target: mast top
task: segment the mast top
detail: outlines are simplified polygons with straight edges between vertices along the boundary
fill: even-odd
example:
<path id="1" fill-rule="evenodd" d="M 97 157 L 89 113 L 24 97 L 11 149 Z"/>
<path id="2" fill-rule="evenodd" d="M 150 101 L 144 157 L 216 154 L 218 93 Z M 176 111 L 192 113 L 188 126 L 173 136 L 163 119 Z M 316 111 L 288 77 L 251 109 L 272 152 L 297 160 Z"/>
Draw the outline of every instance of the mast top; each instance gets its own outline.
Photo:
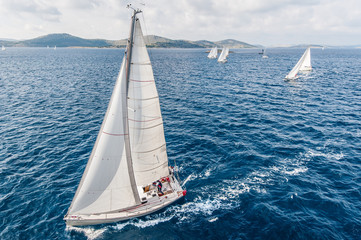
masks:
<path id="1" fill-rule="evenodd" d="M 134 12 L 134 16 L 137 14 L 143 12 L 138 8 L 136 9 L 132 7 L 132 4 L 127 4 L 127 8 L 130 9 L 132 9 Z"/>

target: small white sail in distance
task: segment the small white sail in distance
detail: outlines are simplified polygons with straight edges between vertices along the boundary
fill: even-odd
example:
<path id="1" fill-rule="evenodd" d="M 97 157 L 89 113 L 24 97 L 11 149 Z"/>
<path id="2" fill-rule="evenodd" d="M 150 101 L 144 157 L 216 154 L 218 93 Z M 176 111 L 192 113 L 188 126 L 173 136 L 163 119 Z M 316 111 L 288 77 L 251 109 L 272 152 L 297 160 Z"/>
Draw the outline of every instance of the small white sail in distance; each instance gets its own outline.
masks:
<path id="1" fill-rule="evenodd" d="M 2 45 L 2 49 L 0 50 L 5 51 L 7 49 L 3 46 L 5 45 Z"/>
<path id="2" fill-rule="evenodd" d="M 227 57 L 229 54 L 229 48 L 227 47 L 223 47 L 222 51 L 218 59 L 218 62 L 224 63 L 227 62 Z"/>
<path id="3" fill-rule="evenodd" d="M 310 47 L 308 47 L 302 56 L 297 63 L 285 78 L 286 79 L 296 79 L 299 72 L 300 71 L 311 71 L 312 69 L 311 62 L 311 58 Z"/>
<path id="4" fill-rule="evenodd" d="M 265 59 L 269 57 L 266 55 L 266 50 L 265 48 L 262 54 L 262 58 Z"/>
<path id="5" fill-rule="evenodd" d="M 90 225 L 115 222 L 145 215 L 160 209 L 183 197 L 185 193 L 174 175 L 168 167 L 168 163 L 161 111 L 151 63 L 145 44 L 143 35 L 139 21 L 135 15 L 141 11 L 135 10 L 132 17 L 131 32 L 127 49 L 122 62 L 120 70 L 101 128 L 79 185 L 67 214 L 64 218 L 67 224 L 73 226 Z M 153 182 L 166 179 L 163 184 L 167 189 L 164 195 L 160 195 L 156 187 L 152 189 Z"/>
<path id="6" fill-rule="evenodd" d="M 210 52 L 207 57 L 211 59 L 213 59 L 217 58 L 218 50 L 216 45 L 215 47 L 210 50 Z"/>

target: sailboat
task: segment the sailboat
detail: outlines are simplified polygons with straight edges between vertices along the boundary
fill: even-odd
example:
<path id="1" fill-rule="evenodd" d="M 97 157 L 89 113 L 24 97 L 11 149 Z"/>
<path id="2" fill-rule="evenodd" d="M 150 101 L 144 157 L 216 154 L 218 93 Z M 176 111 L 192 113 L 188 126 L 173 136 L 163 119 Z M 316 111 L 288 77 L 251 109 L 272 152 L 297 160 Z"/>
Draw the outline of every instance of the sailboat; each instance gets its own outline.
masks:
<path id="1" fill-rule="evenodd" d="M 72 226 L 91 225 L 116 222 L 149 214 L 165 207 L 182 198 L 186 194 L 175 174 L 175 168 L 169 166 L 158 94 L 155 83 L 152 67 L 139 21 L 137 15 L 142 11 L 134 9 L 131 21 L 130 35 L 117 80 L 99 133 L 81 180 L 71 204 L 65 217 L 66 224 Z"/>
<path id="2" fill-rule="evenodd" d="M 54 50 L 56 50 L 56 44 L 54 47 Z"/>
<path id="3" fill-rule="evenodd" d="M 7 49 L 2 45 L 2 49 L 0 50 L 4 51 Z"/>
<path id="4" fill-rule="evenodd" d="M 217 58 L 218 50 L 216 45 L 214 48 L 213 47 L 207 57 L 211 59 L 213 59 Z"/>
<path id="5" fill-rule="evenodd" d="M 265 49 L 262 54 L 262 58 L 264 58 L 265 59 L 269 57 L 266 55 L 266 49 Z"/>
<path id="6" fill-rule="evenodd" d="M 218 59 L 218 62 L 224 63 L 227 62 L 227 57 L 229 53 L 229 48 L 225 47 L 223 47 L 222 51 Z"/>
<path id="7" fill-rule="evenodd" d="M 285 78 L 286 79 L 290 80 L 292 79 L 296 79 L 299 72 L 300 71 L 310 71 L 312 70 L 311 61 L 311 56 L 310 47 L 308 47 L 300 59 L 294 67 Z"/>

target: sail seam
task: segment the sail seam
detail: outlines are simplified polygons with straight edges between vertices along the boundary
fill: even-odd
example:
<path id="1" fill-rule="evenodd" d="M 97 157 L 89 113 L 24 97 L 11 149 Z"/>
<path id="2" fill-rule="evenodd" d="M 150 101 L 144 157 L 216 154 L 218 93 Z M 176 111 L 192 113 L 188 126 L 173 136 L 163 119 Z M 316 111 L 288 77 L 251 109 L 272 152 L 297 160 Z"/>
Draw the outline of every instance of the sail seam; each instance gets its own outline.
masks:
<path id="1" fill-rule="evenodd" d="M 137 100 L 142 101 L 151 100 L 159 98 L 159 96 L 155 96 L 157 97 L 147 98 L 142 99 L 138 98 L 130 98 L 128 97 L 129 100 Z"/>
<path id="2" fill-rule="evenodd" d="M 163 121 L 162 123 L 152 126 L 145 128 L 132 128 L 135 129 L 149 129 L 157 127 L 161 125 L 163 125 Z"/>
<path id="3" fill-rule="evenodd" d="M 151 65 L 151 62 L 143 62 L 145 63 L 139 62 L 137 63 L 135 62 L 130 63 L 133 65 Z"/>
<path id="4" fill-rule="evenodd" d="M 103 133 L 108 135 L 115 136 L 124 136 L 129 134 L 118 134 L 108 133 L 104 131 L 103 132 Z"/>
<path id="5" fill-rule="evenodd" d="M 165 144 L 161 145 L 161 146 L 148 151 L 138 152 L 134 152 L 137 153 L 148 153 L 156 150 L 161 148 L 167 144 Z"/>
<path id="6" fill-rule="evenodd" d="M 154 80 L 137 80 L 129 79 L 129 81 L 136 82 L 153 82 L 156 80 L 152 79 Z"/>
<path id="7" fill-rule="evenodd" d="M 142 120 L 144 121 L 132 119 L 128 118 L 129 121 L 138 122 L 147 122 L 154 121 L 162 118 L 160 117 L 157 118 L 148 120 Z"/>
<path id="8" fill-rule="evenodd" d="M 163 166 L 164 165 L 168 165 L 168 162 L 166 162 L 156 167 L 149 169 L 141 171 L 135 171 L 138 172 L 147 172 L 153 170 L 154 170 Z"/>

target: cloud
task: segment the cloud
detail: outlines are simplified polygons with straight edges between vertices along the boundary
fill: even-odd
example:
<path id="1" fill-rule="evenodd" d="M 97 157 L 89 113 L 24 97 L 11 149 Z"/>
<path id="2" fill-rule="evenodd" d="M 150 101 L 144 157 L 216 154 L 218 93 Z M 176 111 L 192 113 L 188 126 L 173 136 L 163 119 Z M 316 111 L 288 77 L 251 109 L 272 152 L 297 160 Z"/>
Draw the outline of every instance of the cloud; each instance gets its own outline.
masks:
<path id="1" fill-rule="evenodd" d="M 174 1 L 163 0 L 132 0 L 133 5 L 144 10 L 143 16 L 146 23 L 143 27 L 144 33 L 153 34 L 176 39 L 205 40 L 218 40 L 232 38 L 254 44 L 263 44 L 267 45 L 280 44 L 316 43 L 329 44 L 356 43 L 361 37 L 361 1 L 355 0 L 305 0 L 301 1 L 287 0 L 181 0 Z M 12 22 L 7 26 L 2 27 L 2 34 L 7 32 L 16 35 L 30 36 L 41 33 L 65 32 L 82 37 L 93 38 L 119 39 L 127 37 L 129 26 L 131 11 L 125 7 L 129 1 L 121 0 L 0 0 L 0 22 Z M 28 24 L 34 28 L 23 28 L 24 24 Z M 14 37 L 4 35 L 0 37 Z M 141 3 L 145 3 L 144 7 Z"/>
<path id="2" fill-rule="evenodd" d="M 9 12 L 17 15 L 21 15 L 25 18 L 27 16 L 23 14 L 28 14 L 42 19 L 48 21 L 59 21 L 59 17 L 62 16 L 60 12 L 56 7 L 50 6 L 48 2 L 41 0 L 2 0 L 2 4 L 4 8 L 6 8 Z"/>

